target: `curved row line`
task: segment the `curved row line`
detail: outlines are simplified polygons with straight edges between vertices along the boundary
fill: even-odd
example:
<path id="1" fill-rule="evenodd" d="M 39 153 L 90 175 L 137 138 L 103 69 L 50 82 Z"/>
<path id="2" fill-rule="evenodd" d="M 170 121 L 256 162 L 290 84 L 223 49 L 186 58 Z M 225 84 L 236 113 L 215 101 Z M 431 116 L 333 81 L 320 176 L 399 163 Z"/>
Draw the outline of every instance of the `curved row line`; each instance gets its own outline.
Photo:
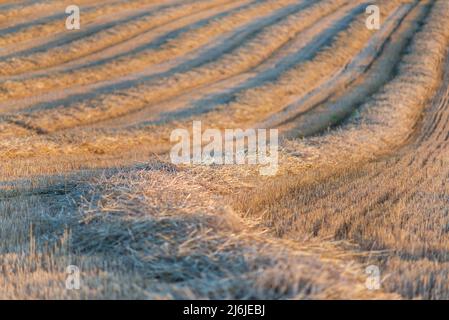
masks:
<path id="1" fill-rule="evenodd" d="M 69 124 L 73 120 L 78 121 L 82 118 L 70 117 L 68 113 L 72 110 L 77 113 L 83 113 L 88 116 L 91 121 L 97 117 L 105 118 L 114 116 L 113 111 L 118 111 L 122 114 L 140 108 L 145 100 L 153 102 L 163 97 L 172 96 L 182 90 L 186 90 L 190 88 L 235 74 L 252 66 L 258 64 L 289 41 L 292 35 L 299 32 L 311 24 L 314 20 L 330 12 L 343 2 L 342 0 L 332 1 L 328 6 L 314 5 L 306 10 L 301 10 L 306 6 L 311 5 L 307 2 L 296 6 L 297 13 L 292 13 L 288 19 L 265 30 L 259 31 L 254 36 L 253 32 L 246 34 L 239 34 L 236 43 L 227 44 L 229 53 L 225 53 L 218 61 L 209 62 L 214 56 L 208 55 L 199 67 L 193 69 L 188 65 L 187 71 L 176 73 L 166 78 L 157 78 L 153 81 L 135 87 L 134 83 L 125 84 L 129 89 L 118 91 L 116 86 L 111 94 L 95 97 L 89 103 L 87 112 L 82 111 L 79 106 L 86 105 L 86 102 L 76 103 L 72 107 L 56 108 L 49 110 L 37 111 L 30 115 L 38 121 L 44 120 L 44 115 L 54 115 L 58 117 L 67 115 L 65 122 L 53 123 L 60 126 L 59 129 L 72 127 L 77 123 Z M 99 107 L 99 102 L 112 109 L 113 105 L 107 102 L 115 99 L 115 97 L 119 99 L 123 97 L 129 101 L 122 100 L 120 104 L 109 112 Z M 285 12 L 278 13 L 277 20 L 281 19 L 292 10 L 290 9 Z M 255 37 L 242 46 L 233 48 L 249 37 Z M 166 84 L 174 81 L 178 84 L 172 83 L 167 86 Z M 54 129 L 45 126 L 49 131 Z M 217 57 L 221 57 L 222 53 L 218 53 Z M 125 103 L 130 109 L 124 108 Z M 309 17 L 308 12 L 313 12 Z M 142 95 L 138 93 L 144 91 Z"/>
<path id="2" fill-rule="evenodd" d="M 270 1 L 254 5 L 255 0 L 250 1 L 242 1 L 225 6 L 221 6 L 219 12 L 215 9 L 207 10 L 183 19 L 178 20 L 151 31 L 151 38 L 147 36 L 143 44 L 132 49 L 127 45 L 129 50 L 123 53 L 118 53 L 112 57 L 105 57 L 103 54 L 101 59 L 80 67 L 49 73 L 24 79 L 20 79 L 13 81 L 8 80 L 0 84 L 0 100 L 10 100 L 38 94 L 44 92 L 65 89 L 75 86 L 96 83 L 138 72 L 156 64 L 166 63 L 173 65 L 175 58 L 185 58 L 184 56 L 206 45 L 210 42 L 221 41 L 220 37 L 226 37 L 226 33 L 248 32 L 244 29 L 254 28 L 254 14 L 259 17 L 256 21 L 263 19 L 269 20 L 272 11 L 286 4 L 293 3 L 293 1 Z M 152 71 L 156 72 L 158 68 L 154 67 Z"/>
<path id="3" fill-rule="evenodd" d="M 197 11 L 225 4 L 236 0 L 216 0 L 212 2 L 210 0 L 195 1 L 183 2 L 172 5 L 161 5 L 155 8 L 153 4 L 146 10 L 140 10 L 130 14 L 118 21 L 115 18 L 108 22 L 82 30 L 72 37 L 62 37 L 61 39 L 48 43 L 43 46 L 31 49 L 30 52 L 16 53 L 10 57 L 5 57 L 0 63 L 0 75 L 5 76 L 19 74 L 27 71 L 45 68 L 66 62 L 104 49 L 115 44 L 122 42 L 141 33 L 178 18 L 189 15 Z"/>

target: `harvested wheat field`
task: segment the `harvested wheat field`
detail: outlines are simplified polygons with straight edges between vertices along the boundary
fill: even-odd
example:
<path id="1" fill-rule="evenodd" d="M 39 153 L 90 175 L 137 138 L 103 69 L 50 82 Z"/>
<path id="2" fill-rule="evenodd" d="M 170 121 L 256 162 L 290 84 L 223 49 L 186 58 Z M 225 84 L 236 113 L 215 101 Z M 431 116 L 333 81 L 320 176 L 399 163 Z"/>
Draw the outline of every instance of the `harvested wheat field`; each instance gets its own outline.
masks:
<path id="1" fill-rule="evenodd" d="M 64 0 L 0 1 L 0 299 L 449 299 L 449 0 L 79 0 L 81 28 L 68 31 L 66 7 L 74 3 Z M 278 129 L 277 171 L 271 175 L 260 175 L 261 164 L 173 163 L 171 134 L 181 129 L 190 134 L 198 120 L 205 129 Z M 380 9 L 380 28 L 367 28 L 367 7 L 374 4 Z M 81 281 L 79 289 L 67 288 L 68 266 L 77 266 Z"/>

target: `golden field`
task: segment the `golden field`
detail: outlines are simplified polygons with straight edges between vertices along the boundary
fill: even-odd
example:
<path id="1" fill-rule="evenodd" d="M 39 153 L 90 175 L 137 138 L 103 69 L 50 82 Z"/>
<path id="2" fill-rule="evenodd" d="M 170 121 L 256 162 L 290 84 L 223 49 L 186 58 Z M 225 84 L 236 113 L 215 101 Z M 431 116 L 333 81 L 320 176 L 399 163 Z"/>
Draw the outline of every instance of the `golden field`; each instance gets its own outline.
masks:
<path id="1" fill-rule="evenodd" d="M 449 299 L 449 3 L 445 0 L 104 0 L 76 1 L 81 10 L 81 29 L 65 30 L 65 11 L 71 0 L 0 1 L 0 299 L 444 299 Z M 260 176 L 255 165 L 175 165 L 170 160 L 170 133 L 177 128 L 189 128 L 199 119 L 205 128 L 274 128 L 280 130 L 279 169 L 275 176 Z M 372 31 L 365 27 L 367 5 L 375 3 L 381 10 L 381 29 Z M 80 290 L 66 290 L 67 265 L 78 265 L 82 273 Z M 379 290 L 367 289 L 365 268 L 371 264 L 379 267 L 382 282 Z"/>

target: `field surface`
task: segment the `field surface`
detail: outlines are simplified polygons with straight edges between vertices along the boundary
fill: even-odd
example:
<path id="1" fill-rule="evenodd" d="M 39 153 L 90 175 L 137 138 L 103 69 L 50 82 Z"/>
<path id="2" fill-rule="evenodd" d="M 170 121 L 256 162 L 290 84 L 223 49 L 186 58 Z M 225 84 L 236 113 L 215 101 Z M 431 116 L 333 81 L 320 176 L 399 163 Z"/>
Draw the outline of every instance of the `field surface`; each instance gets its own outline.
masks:
<path id="1" fill-rule="evenodd" d="M 65 8 L 74 3 L 64 0 L 0 1 L 0 299 L 8 299 L 368 299 L 449 299 L 449 1 L 441 0 L 79 0 L 81 29 L 67 30 Z M 170 133 L 177 128 L 192 130 L 192 121 L 201 121 L 203 129 L 268 128 L 279 129 L 279 169 L 275 176 L 261 176 L 255 165 L 181 165 L 172 163 Z M 381 22 L 379 31 L 366 28 L 366 8 L 373 3 L 380 8 Z M 66 290 L 67 266 L 80 268 L 80 290 Z M 370 291 L 367 266 L 379 269 L 380 288 Z"/>

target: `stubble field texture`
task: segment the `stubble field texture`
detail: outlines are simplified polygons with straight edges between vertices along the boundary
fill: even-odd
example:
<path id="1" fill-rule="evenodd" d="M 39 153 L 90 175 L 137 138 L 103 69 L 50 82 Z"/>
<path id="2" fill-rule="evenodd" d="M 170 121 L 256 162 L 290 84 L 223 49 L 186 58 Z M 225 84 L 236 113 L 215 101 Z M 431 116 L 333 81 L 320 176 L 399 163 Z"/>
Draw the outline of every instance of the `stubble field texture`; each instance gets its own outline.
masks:
<path id="1" fill-rule="evenodd" d="M 69 0 L 0 1 L 0 299 L 444 299 L 449 299 L 449 0 L 78 0 L 82 28 L 67 31 L 65 7 L 74 4 Z M 169 159 L 171 131 L 180 128 L 190 129 L 199 119 L 205 128 L 274 128 L 280 130 L 279 169 L 275 176 L 261 176 L 256 165 L 174 165 Z M 82 273 L 80 290 L 66 290 L 67 265 L 77 265 Z M 374 4 L 382 10 L 380 30 L 366 28 L 366 6 Z M 381 284 L 378 290 L 367 289 L 365 267 L 372 265 L 380 269 Z"/>

